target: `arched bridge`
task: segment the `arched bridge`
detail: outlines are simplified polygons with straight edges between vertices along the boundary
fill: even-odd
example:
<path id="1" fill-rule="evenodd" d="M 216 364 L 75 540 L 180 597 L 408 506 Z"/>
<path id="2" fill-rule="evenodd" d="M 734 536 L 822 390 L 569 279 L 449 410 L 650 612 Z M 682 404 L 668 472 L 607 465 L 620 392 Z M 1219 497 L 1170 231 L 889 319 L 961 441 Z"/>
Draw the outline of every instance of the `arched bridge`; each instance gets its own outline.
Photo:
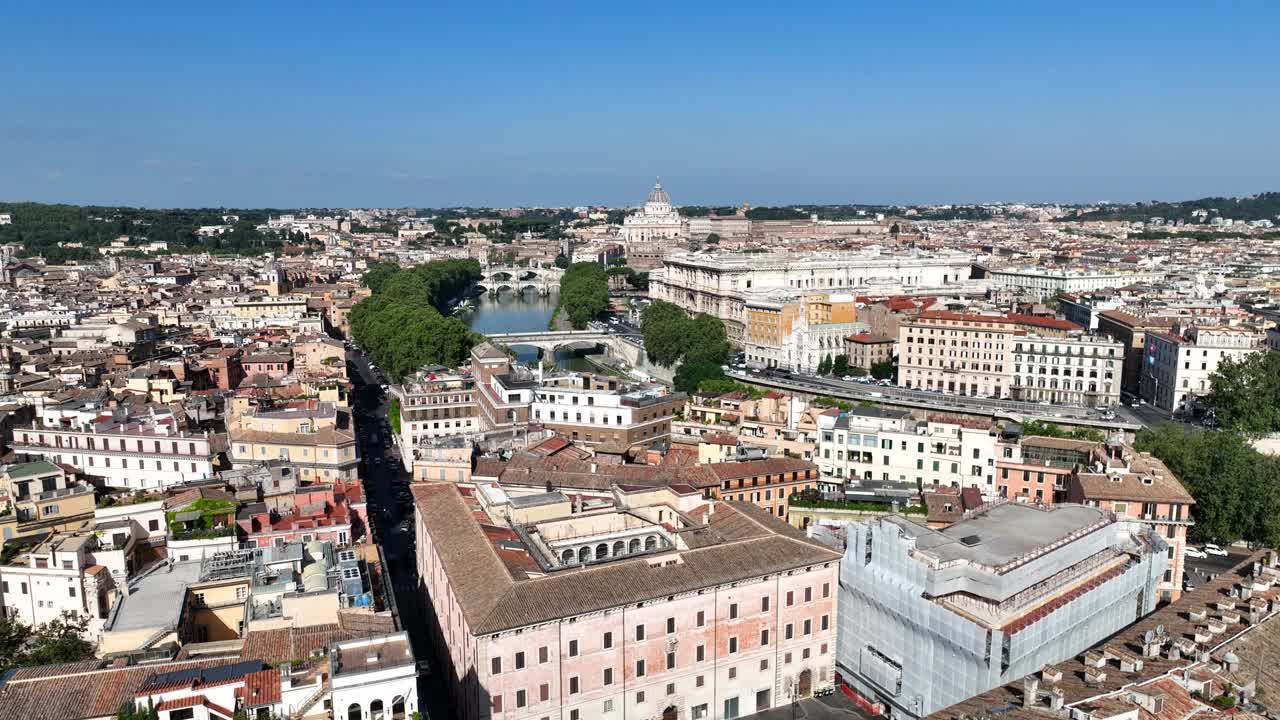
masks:
<path id="1" fill-rule="evenodd" d="M 535 291 L 541 295 L 546 295 L 558 291 L 564 270 L 553 266 L 543 267 L 488 266 L 482 269 L 483 276 L 476 286 L 490 293 Z"/>
<path id="2" fill-rule="evenodd" d="M 569 331 L 538 331 L 488 334 L 490 340 L 507 346 L 518 345 L 535 347 L 547 354 L 553 354 L 557 350 L 576 345 L 585 346 L 595 345 L 604 346 L 612 354 L 623 358 L 634 364 L 643 353 L 643 344 L 639 335 L 634 335 L 611 333 L 595 330 L 573 330 Z"/>

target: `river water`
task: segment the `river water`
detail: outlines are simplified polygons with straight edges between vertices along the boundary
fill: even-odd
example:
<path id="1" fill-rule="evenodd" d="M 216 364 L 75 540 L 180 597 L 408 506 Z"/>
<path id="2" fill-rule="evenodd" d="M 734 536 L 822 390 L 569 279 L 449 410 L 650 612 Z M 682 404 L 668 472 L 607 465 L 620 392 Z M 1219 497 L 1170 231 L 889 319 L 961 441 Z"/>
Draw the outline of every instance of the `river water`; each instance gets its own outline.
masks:
<path id="1" fill-rule="evenodd" d="M 475 331 L 486 334 L 495 333 L 543 331 L 547 329 L 557 303 L 556 296 L 540 296 L 532 292 L 518 294 L 504 291 L 496 296 L 488 293 L 474 297 L 472 309 L 459 312 L 459 316 Z M 560 351 L 555 356 L 556 365 L 561 368 L 578 371 L 590 371 L 594 367 L 579 353 Z M 538 360 L 538 349 L 525 346 L 514 346 L 518 360 L 525 363 Z"/>

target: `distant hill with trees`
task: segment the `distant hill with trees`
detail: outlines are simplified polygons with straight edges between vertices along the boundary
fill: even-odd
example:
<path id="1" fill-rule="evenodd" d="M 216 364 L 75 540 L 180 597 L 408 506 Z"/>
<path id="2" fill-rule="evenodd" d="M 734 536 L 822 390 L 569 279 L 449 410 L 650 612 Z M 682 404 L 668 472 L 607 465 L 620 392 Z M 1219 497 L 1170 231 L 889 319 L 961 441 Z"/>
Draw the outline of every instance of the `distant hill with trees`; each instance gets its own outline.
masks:
<path id="1" fill-rule="evenodd" d="M 1091 211 L 1071 213 L 1058 219 L 1066 221 L 1098 221 L 1102 220 L 1145 221 L 1153 217 L 1161 217 L 1168 221 L 1192 221 L 1196 219 L 1193 214 L 1199 210 L 1207 211 L 1225 218 L 1247 221 L 1265 219 L 1276 221 L 1280 216 L 1280 192 L 1268 192 L 1246 197 L 1212 197 L 1176 202 L 1153 202 L 1107 205 Z"/>
<path id="2" fill-rule="evenodd" d="M 12 214 L 12 224 L 0 226 L 0 244 L 21 244 L 23 257 L 41 256 L 53 263 L 101 258 L 97 248 L 107 245 L 118 237 L 127 236 L 135 241 L 166 242 L 170 253 L 199 253 L 252 255 L 282 251 L 285 245 L 307 245 L 305 235 L 258 231 L 257 226 L 266 222 L 268 216 L 305 211 L 266 209 L 247 210 L 216 208 L 186 209 L 156 209 L 19 202 L 15 203 L 0 203 L 0 213 Z M 205 238 L 195 233 L 201 226 L 231 224 L 230 231 Z M 223 219 L 229 214 L 239 218 L 230 224 Z"/>

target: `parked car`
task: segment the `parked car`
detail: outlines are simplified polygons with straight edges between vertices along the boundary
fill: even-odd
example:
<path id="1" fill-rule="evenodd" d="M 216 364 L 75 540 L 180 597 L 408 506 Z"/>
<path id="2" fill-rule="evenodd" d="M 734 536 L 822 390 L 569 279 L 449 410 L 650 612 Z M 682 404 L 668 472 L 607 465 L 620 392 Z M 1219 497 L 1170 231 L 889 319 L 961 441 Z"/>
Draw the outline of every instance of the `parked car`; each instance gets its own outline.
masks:
<path id="1" fill-rule="evenodd" d="M 1187 557 L 1199 559 L 1204 559 L 1208 557 L 1207 553 L 1195 547 L 1189 546 L 1185 548 L 1185 556 Z"/>
<path id="2" fill-rule="evenodd" d="M 1203 545 L 1203 551 L 1211 555 L 1222 557 L 1228 556 L 1228 552 L 1217 545 L 1212 543 Z"/>

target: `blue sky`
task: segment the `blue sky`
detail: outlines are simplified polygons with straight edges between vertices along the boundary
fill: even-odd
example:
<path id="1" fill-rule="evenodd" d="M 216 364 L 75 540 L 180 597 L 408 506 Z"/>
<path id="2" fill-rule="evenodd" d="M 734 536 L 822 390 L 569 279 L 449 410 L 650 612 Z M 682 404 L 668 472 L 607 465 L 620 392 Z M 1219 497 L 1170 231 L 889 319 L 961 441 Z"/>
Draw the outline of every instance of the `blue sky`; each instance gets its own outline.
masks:
<path id="1" fill-rule="evenodd" d="M 1165 2 L 519 3 L 12 3 L 0 27 L 0 199 L 167 206 L 392 206 L 629 204 L 641 201 L 658 174 L 677 203 L 1070 201 L 1174 199 L 1280 190 L 1280 2 L 1185 3 Z"/>

